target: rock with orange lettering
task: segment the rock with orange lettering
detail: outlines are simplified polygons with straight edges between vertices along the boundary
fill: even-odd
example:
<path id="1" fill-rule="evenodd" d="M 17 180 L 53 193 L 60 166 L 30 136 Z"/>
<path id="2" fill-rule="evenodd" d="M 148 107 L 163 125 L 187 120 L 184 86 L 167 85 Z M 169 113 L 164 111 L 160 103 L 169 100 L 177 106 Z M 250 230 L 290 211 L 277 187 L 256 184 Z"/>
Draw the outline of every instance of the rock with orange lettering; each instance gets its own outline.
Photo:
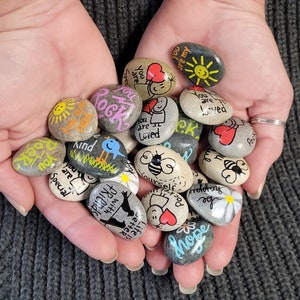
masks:
<path id="1" fill-rule="evenodd" d="M 64 98 L 57 103 L 53 108 L 50 113 L 48 117 L 48 126 L 49 130 L 54 137 L 61 141 L 73 142 L 87 139 L 98 132 L 98 122 L 97 113 L 95 108 L 91 102 L 86 99 L 76 98 Z"/>

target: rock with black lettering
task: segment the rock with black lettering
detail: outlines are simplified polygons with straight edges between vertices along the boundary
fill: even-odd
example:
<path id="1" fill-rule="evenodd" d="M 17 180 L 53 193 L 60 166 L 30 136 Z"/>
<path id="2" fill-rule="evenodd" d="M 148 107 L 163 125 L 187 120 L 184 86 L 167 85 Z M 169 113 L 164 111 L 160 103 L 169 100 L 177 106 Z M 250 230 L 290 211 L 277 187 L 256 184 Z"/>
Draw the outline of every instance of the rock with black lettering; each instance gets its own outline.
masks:
<path id="1" fill-rule="evenodd" d="M 160 96 L 165 96 L 171 94 L 175 87 L 176 81 L 174 72 L 171 67 L 164 63 L 155 59 L 147 58 L 137 58 L 130 61 L 125 67 L 123 74 L 122 80 L 122 84 L 130 87 L 137 91 L 143 100 L 148 100 L 156 98 Z"/>
<path id="2" fill-rule="evenodd" d="M 186 201 L 183 196 L 173 191 L 167 190 L 160 188 L 158 188 L 151 191 L 144 195 L 141 201 L 146 211 L 148 222 L 153 226 L 162 231 L 170 231 L 174 230 L 183 224 L 186 220 L 188 216 L 188 206 Z"/>
<path id="3" fill-rule="evenodd" d="M 212 244 L 214 236 L 213 230 L 213 226 L 209 222 L 202 220 L 192 220 L 186 222 L 181 226 L 177 229 L 171 232 L 167 233 L 164 240 L 164 250 L 166 255 L 172 262 L 176 264 L 183 265 L 191 263 L 196 261 L 202 257 L 208 250 Z"/>
<path id="4" fill-rule="evenodd" d="M 172 58 L 178 70 L 182 72 L 192 83 L 198 86 L 205 87 L 210 87 L 216 85 L 223 77 L 225 70 L 224 63 L 219 55 L 211 49 L 201 45 L 193 43 L 188 42 L 184 42 L 175 46 L 172 52 Z"/>
<path id="5" fill-rule="evenodd" d="M 123 144 L 113 135 L 107 135 L 97 134 L 87 140 L 74 142 L 67 144 L 67 156 L 70 163 L 80 171 L 88 174 L 102 178 L 111 178 L 121 173 L 125 168 L 127 161 L 127 153 Z"/>
<path id="6" fill-rule="evenodd" d="M 123 185 L 119 183 L 110 181 L 106 181 L 97 185 L 92 191 L 87 204 L 88 208 L 96 219 L 104 226 L 117 235 L 127 240 L 131 240 L 139 238 L 145 231 L 147 223 L 146 213 L 142 204 L 135 194 Z"/>
<path id="7" fill-rule="evenodd" d="M 160 145 L 155 145 L 146 147 L 138 151 L 134 159 L 134 165 L 139 175 L 152 183 L 157 186 L 180 193 L 186 191 L 192 186 L 193 182 L 193 175 L 192 171 L 190 167 L 184 159 L 177 153 L 171 149 Z"/>
<path id="8" fill-rule="evenodd" d="M 48 126 L 49 130 L 53 136 L 57 139 L 61 141 L 70 141 L 70 142 L 87 139 L 98 132 L 98 121 L 97 114 L 96 110 L 93 105 L 89 100 L 80 98 L 75 98 L 69 97 L 61 100 L 54 106 L 50 113 L 48 117 Z"/>
<path id="9" fill-rule="evenodd" d="M 124 169 L 121 173 L 114 177 L 109 178 L 105 179 L 101 179 L 101 182 L 108 181 L 112 181 L 120 183 L 127 187 L 132 193 L 137 194 L 139 187 L 139 177 L 133 165 L 130 160 L 128 160 Z"/>
<path id="10" fill-rule="evenodd" d="M 188 191 L 186 197 L 187 201 L 192 208 L 201 216 L 206 220 L 213 224 L 221 226 L 228 224 L 232 221 L 234 217 L 240 210 L 242 206 L 242 195 L 238 192 L 226 186 L 209 183 L 204 184 L 197 184 L 192 186 Z"/>
<path id="11" fill-rule="evenodd" d="M 180 95 L 180 105 L 185 114 L 191 118 L 203 124 L 208 125 L 217 125 L 222 123 L 231 118 L 233 113 L 233 109 L 231 105 L 225 100 L 221 97 L 215 93 L 211 91 L 200 87 L 192 86 L 182 91 Z"/>
<path id="12" fill-rule="evenodd" d="M 200 169 L 205 176 L 211 179 L 217 183 L 227 186 L 237 186 L 241 185 L 246 182 L 250 175 L 250 169 L 247 163 L 244 158 L 236 158 L 224 156 L 210 148 L 208 148 L 201 152 L 198 162 Z"/>
<path id="13" fill-rule="evenodd" d="M 193 171 L 193 175 L 194 179 L 193 184 L 208 183 L 208 181 L 206 177 L 199 171 L 195 169 L 191 170 Z"/>
<path id="14" fill-rule="evenodd" d="M 193 137 L 189 135 L 184 134 L 175 132 L 165 141 L 160 145 L 162 145 L 171 149 L 178 153 L 188 164 L 191 164 L 195 161 L 197 157 L 198 145 L 198 141 Z"/>
<path id="15" fill-rule="evenodd" d="M 159 144 L 163 142 L 169 138 L 174 132 L 178 121 L 178 117 L 179 113 L 177 104 L 173 99 L 169 97 L 162 96 L 157 98 L 144 102 L 143 109 L 136 123 L 135 128 L 135 136 L 138 142 L 144 145 L 154 145 Z"/>
<path id="16" fill-rule="evenodd" d="M 78 170 L 68 162 L 65 162 L 54 172 L 49 175 L 49 186 L 52 193 L 57 197 L 62 200 L 71 201 L 80 201 L 84 200 L 88 198 L 92 189 L 100 182 L 98 177 L 93 176 L 82 172 Z"/>
<path id="17" fill-rule="evenodd" d="M 250 154 L 254 150 L 256 143 L 256 134 L 253 128 L 250 123 L 242 120 L 236 117 L 232 117 L 223 123 L 219 125 L 212 127 L 208 135 L 208 139 L 211 147 L 221 154 L 226 156 L 235 157 L 244 157 Z"/>
<path id="18" fill-rule="evenodd" d="M 33 139 L 28 142 L 17 151 L 14 155 L 12 161 L 12 165 L 15 170 L 20 173 L 27 176 L 38 176 L 47 175 L 53 172 L 57 169 L 63 164 L 65 157 L 66 153 L 66 149 L 64 143 L 47 137 Z"/>
<path id="19" fill-rule="evenodd" d="M 95 91 L 91 98 L 91 101 L 94 105 L 97 111 L 99 128 L 100 127 L 106 131 L 112 133 L 122 132 L 132 127 L 138 118 L 141 112 L 142 108 L 142 100 L 137 91 L 127 86 L 120 85 L 110 85 L 102 87 Z"/>

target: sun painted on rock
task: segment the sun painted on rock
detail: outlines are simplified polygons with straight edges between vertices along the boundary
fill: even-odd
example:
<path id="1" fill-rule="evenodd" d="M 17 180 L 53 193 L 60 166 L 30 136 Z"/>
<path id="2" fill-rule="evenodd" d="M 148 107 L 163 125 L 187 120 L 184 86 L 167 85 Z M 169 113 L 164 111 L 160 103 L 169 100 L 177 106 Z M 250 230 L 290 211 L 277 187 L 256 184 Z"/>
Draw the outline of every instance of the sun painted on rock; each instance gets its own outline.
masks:
<path id="1" fill-rule="evenodd" d="M 62 120 L 67 118 L 73 110 L 76 104 L 74 98 L 66 98 L 57 103 L 51 111 L 49 115 L 49 120 L 51 124 L 55 123 L 56 125 L 58 122 L 62 122 Z"/>

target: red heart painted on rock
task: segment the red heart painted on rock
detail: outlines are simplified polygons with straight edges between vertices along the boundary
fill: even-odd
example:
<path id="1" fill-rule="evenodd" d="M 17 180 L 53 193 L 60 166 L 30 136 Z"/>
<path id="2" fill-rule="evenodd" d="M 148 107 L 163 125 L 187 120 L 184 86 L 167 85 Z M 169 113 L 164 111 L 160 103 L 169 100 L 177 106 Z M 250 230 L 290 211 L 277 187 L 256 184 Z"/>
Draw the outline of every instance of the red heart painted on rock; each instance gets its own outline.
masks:
<path id="1" fill-rule="evenodd" d="M 215 134 L 220 136 L 220 143 L 224 145 L 230 145 L 234 139 L 236 132 L 236 128 L 228 126 L 222 125 L 215 127 L 214 132 Z"/>
<path id="2" fill-rule="evenodd" d="M 167 224 L 171 226 L 174 226 L 177 222 L 176 216 L 168 209 L 166 209 L 160 217 L 160 219 L 159 219 L 161 224 L 165 225 Z"/>
<path id="3" fill-rule="evenodd" d="M 153 99 L 151 100 L 146 104 L 145 104 L 143 108 L 143 112 L 145 112 L 150 113 L 153 109 L 153 108 L 157 103 L 157 99 Z"/>
<path id="4" fill-rule="evenodd" d="M 161 65 L 157 63 L 153 63 L 148 67 L 147 74 L 147 80 L 158 83 L 161 82 L 163 82 L 165 79 L 165 74 L 162 70 L 162 69 Z"/>

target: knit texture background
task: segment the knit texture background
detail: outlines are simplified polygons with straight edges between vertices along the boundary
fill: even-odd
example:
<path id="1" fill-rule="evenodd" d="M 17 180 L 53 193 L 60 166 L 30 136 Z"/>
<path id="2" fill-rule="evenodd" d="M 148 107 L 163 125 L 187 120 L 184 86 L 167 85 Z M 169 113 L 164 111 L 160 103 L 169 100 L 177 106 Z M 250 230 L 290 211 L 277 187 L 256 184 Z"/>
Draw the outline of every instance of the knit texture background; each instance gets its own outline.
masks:
<path id="1" fill-rule="evenodd" d="M 283 61 L 294 87 L 295 97 L 286 129 L 284 150 L 282 155 L 270 170 L 262 196 L 259 201 L 245 200 L 242 216 L 237 247 L 231 262 L 225 269 L 222 276 L 213 277 L 206 274 L 196 293 L 189 296 L 181 295 L 171 269 L 166 276 L 155 277 L 146 263 L 142 270 L 135 272 L 130 272 L 123 266 L 117 263 L 106 265 L 92 259 L 75 247 L 42 216 L 34 207 L 25 219 L 0 195 L 0 300 L 13 299 L 65 299 L 104 299 L 108 300 L 143 299 L 203 299 L 207 300 L 222 299 L 283 299 L 287 300 L 300 299 L 300 178 L 299 174 L 300 166 L 300 62 L 299 58 L 300 44 L 300 2 L 296 0 L 269 0 L 266 7 L 267 19 L 277 41 Z M 105 38 L 113 55 L 120 76 L 125 65 L 133 56 L 139 41 L 149 21 L 160 5 L 161 1 L 131 0 L 83 0 L 82 2 Z"/>

